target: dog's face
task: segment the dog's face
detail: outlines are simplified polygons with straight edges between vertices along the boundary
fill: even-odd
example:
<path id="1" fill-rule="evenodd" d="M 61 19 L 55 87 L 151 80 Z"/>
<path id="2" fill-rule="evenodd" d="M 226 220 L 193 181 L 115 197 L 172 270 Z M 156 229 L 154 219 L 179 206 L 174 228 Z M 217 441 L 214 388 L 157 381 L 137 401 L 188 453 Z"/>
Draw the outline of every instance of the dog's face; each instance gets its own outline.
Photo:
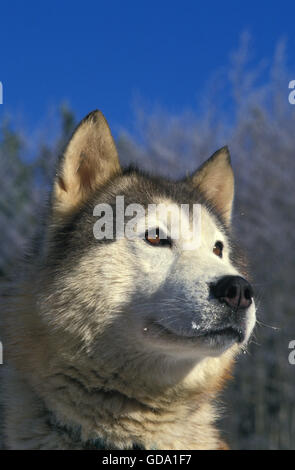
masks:
<path id="1" fill-rule="evenodd" d="M 233 196 L 233 175 L 227 148 L 220 150 L 189 178 L 179 182 L 171 182 L 164 179 L 144 175 L 135 170 L 120 170 L 115 146 L 107 125 L 102 115 L 97 112 L 91 114 L 79 126 L 66 151 L 55 182 L 52 201 L 52 222 L 48 234 L 48 248 L 44 253 L 47 286 L 42 300 L 46 317 L 53 323 L 77 336 L 82 346 L 93 354 L 100 351 L 100 343 L 110 341 L 117 353 L 126 354 L 130 353 L 159 355 L 174 358 L 201 358 L 220 355 L 230 348 L 247 343 L 255 323 L 255 308 L 251 286 L 241 273 L 230 235 L 230 221 Z M 111 207 L 113 216 L 110 229 L 114 237 L 95 237 L 97 207 Z M 124 231 L 131 219 L 133 204 L 138 204 L 145 210 L 137 214 L 132 237 L 125 234 L 119 237 L 117 221 L 122 217 L 122 206 L 118 208 L 117 201 L 124 196 Z M 193 216 L 194 206 L 197 207 L 197 220 Z M 58 312 L 59 319 L 52 317 L 52 311 Z"/>

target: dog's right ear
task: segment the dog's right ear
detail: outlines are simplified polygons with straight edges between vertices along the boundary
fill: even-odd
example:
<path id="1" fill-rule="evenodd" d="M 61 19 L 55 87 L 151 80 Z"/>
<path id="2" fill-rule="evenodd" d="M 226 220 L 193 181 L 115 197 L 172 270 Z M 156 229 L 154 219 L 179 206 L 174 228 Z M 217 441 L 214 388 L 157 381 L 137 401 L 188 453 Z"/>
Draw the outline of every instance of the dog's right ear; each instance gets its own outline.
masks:
<path id="1" fill-rule="evenodd" d="M 97 110 L 92 112 L 81 121 L 74 133 L 61 159 L 54 184 L 52 198 L 53 212 L 61 215 L 72 211 L 79 207 L 95 190 L 108 181 L 111 177 L 120 172 L 120 167 L 117 150 L 106 119 L 100 111 Z"/>

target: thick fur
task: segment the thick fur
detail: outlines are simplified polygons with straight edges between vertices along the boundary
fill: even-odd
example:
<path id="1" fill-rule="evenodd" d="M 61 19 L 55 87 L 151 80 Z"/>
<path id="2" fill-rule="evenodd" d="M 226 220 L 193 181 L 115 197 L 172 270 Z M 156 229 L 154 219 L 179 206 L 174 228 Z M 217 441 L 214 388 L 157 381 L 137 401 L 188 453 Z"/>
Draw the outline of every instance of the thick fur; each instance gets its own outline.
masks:
<path id="1" fill-rule="evenodd" d="M 231 374 L 234 357 L 248 340 L 255 323 L 255 301 L 243 314 L 233 313 L 210 295 L 210 284 L 225 275 L 245 275 L 240 257 L 236 252 L 230 233 L 230 222 L 233 193 L 233 177 L 227 148 L 216 154 L 191 177 L 183 181 L 175 182 L 142 173 L 135 169 L 121 169 L 110 131 L 101 113 L 95 111 L 85 119 L 76 131 L 59 164 L 43 234 L 28 260 L 23 273 L 9 294 L 12 299 L 5 312 L 5 444 L 8 449 L 77 449 L 101 447 L 116 449 L 130 449 L 136 446 L 147 449 L 221 449 L 226 448 L 214 424 L 218 416 L 216 397 Z M 99 203 L 108 203 L 114 206 L 116 196 L 124 196 L 126 203 L 177 205 L 199 203 L 202 207 L 202 243 L 192 250 L 184 251 L 181 238 L 171 247 L 152 247 L 143 239 L 96 240 L 93 235 L 93 207 Z M 244 341 L 239 343 L 229 338 L 214 340 L 204 335 L 231 322 L 238 321 L 244 333 Z M 224 243 L 223 259 L 216 256 L 212 250 L 217 239 Z"/>

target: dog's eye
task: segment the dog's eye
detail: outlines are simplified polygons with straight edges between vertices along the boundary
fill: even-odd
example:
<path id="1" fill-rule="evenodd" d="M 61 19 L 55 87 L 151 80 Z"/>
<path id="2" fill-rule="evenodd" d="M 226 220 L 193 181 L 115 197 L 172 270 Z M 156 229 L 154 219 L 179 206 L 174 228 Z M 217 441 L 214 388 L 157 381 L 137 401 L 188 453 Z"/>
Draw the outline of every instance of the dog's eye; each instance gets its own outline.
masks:
<path id="1" fill-rule="evenodd" d="M 158 228 L 154 231 L 153 232 L 155 233 L 149 233 L 148 229 L 145 233 L 145 240 L 150 244 L 154 246 L 171 246 L 172 244 L 170 237 L 164 237 L 164 235 L 160 233 L 160 229 Z"/>
<path id="2" fill-rule="evenodd" d="M 223 243 L 221 241 L 217 241 L 214 246 L 213 251 L 213 253 L 221 258 L 222 258 L 223 250 Z"/>

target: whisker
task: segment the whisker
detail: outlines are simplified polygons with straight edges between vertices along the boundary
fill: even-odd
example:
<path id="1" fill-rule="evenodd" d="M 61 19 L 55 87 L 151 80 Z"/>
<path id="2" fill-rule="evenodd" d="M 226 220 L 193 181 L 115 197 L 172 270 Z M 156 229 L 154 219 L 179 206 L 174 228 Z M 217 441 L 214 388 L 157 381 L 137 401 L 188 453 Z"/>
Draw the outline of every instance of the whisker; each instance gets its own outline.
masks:
<path id="1" fill-rule="evenodd" d="M 259 326 L 263 326 L 276 330 L 281 330 L 281 328 L 279 327 L 277 327 L 269 325 L 258 319 L 257 318 L 257 322 Z"/>

